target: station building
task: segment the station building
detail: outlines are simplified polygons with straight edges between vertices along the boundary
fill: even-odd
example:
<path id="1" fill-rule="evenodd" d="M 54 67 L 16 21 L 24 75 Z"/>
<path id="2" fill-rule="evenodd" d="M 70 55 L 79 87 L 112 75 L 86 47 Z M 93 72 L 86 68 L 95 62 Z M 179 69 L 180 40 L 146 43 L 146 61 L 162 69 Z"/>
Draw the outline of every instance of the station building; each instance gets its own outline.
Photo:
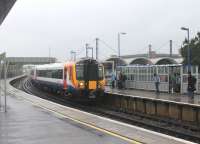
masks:
<path id="1" fill-rule="evenodd" d="M 57 62 L 57 59 L 53 57 L 7 57 L 6 60 L 9 64 L 8 69 L 8 74 L 7 72 L 8 77 L 16 76 L 17 75 L 21 75 L 23 72 L 23 66 L 26 65 L 37 65 L 44 64 L 53 63 Z"/>
<path id="2" fill-rule="evenodd" d="M 126 55 L 122 55 L 124 56 L 119 57 L 115 55 L 113 55 L 108 58 L 103 62 L 106 70 L 108 70 L 109 72 L 112 70 L 112 66 L 114 63 L 114 68 L 115 70 L 116 66 L 136 65 L 156 65 L 173 64 L 181 64 L 183 60 L 183 58 L 178 54 L 171 54 L 173 55 L 165 54 L 158 54 L 154 53 L 154 55 L 144 54 Z"/>

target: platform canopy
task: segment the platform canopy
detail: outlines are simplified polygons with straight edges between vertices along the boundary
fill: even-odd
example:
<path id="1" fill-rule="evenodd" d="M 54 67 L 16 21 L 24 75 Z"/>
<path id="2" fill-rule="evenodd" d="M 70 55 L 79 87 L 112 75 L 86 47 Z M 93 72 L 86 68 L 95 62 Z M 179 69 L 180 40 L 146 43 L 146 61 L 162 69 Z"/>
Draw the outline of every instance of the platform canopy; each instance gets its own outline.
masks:
<path id="1" fill-rule="evenodd" d="M 0 26 L 2 24 L 5 18 L 9 12 L 10 10 L 13 6 L 16 1 L 17 0 L 0 0 Z"/>

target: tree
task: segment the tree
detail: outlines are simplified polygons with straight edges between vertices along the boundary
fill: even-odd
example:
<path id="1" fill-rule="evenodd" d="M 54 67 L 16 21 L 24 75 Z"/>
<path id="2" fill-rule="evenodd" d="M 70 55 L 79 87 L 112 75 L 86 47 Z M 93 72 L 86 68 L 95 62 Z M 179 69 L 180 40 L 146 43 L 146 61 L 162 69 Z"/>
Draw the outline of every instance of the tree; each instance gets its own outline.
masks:
<path id="1" fill-rule="evenodd" d="M 200 32 L 198 32 L 196 36 L 189 41 L 189 45 L 191 54 L 191 64 L 194 65 L 198 65 L 200 69 Z M 180 50 L 180 52 L 183 58 L 183 64 L 187 64 L 187 55 L 188 41 L 186 38 L 183 43 L 183 45 Z"/>

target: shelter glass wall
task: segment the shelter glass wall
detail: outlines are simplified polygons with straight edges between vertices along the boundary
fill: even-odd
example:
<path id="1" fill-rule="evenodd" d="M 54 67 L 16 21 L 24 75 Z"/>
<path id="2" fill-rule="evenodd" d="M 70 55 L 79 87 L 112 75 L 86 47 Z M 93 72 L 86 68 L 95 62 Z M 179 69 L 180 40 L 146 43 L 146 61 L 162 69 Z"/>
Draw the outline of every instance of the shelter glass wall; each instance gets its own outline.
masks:
<path id="1" fill-rule="evenodd" d="M 142 89 L 147 90 L 155 90 L 154 78 L 154 74 L 157 74 L 160 78 L 160 90 L 164 92 L 175 92 L 186 93 L 187 91 L 187 85 L 188 71 L 187 67 L 179 64 L 174 64 L 170 65 L 145 65 L 147 66 L 135 65 L 123 66 L 117 67 L 117 71 L 118 75 L 121 71 L 127 78 L 126 83 L 126 88 Z M 192 75 L 194 75 L 197 79 L 198 80 L 198 67 L 196 66 L 192 66 L 191 69 Z M 196 87 L 198 88 L 198 82 Z"/>

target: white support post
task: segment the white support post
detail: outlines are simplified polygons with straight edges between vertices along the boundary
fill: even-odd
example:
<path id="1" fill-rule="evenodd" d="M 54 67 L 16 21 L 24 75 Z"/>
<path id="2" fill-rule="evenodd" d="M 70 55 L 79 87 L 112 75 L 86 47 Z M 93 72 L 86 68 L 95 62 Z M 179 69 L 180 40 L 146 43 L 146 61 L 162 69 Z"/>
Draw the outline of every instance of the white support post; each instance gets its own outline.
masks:
<path id="1" fill-rule="evenodd" d="M 1 58 L 0 60 L 0 111 L 1 109 L 1 88 L 2 90 L 1 83 L 1 73 L 2 69 L 1 62 Z"/>
<path id="2" fill-rule="evenodd" d="M 1 102 L 2 103 L 1 97 L 2 99 L 1 92 L 2 90 L 3 92 L 3 89 L 1 85 L 2 79 L 1 81 L 2 70 L 5 69 L 3 64 L 5 63 L 6 57 L 6 53 L 4 52 L 5 53 L 1 53 L 0 56 L 0 107 L 2 106 Z M 4 110 L 6 113 L 6 98 L 5 96 L 5 100 L 4 103 L 5 101 L 4 107 L 5 105 Z M 6 88 L 6 87 L 5 86 L 5 88 Z M 0 110 L 1 110 L 2 109 L 0 109 Z"/>
<path id="3" fill-rule="evenodd" d="M 180 70 L 181 82 L 181 86 L 180 93 L 183 94 L 183 66 L 181 66 Z"/>
<path id="4" fill-rule="evenodd" d="M 199 75 L 197 74 L 199 74 L 198 70 L 198 66 L 196 66 L 196 93 L 198 93 L 199 87 Z"/>
<path id="5" fill-rule="evenodd" d="M 6 82 L 7 76 L 7 72 L 6 68 L 7 70 L 6 62 L 6 58 L 4 58 L 4 98 L 5 96 L 4 103 L 5 103 L 4 106 L 4 112 L 7 112 L 7 91 L 6 88 L 7 90 Z"/>

